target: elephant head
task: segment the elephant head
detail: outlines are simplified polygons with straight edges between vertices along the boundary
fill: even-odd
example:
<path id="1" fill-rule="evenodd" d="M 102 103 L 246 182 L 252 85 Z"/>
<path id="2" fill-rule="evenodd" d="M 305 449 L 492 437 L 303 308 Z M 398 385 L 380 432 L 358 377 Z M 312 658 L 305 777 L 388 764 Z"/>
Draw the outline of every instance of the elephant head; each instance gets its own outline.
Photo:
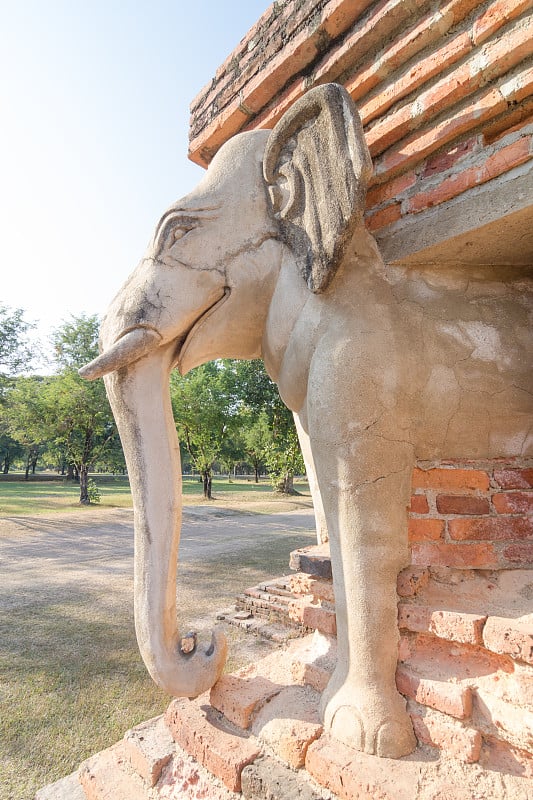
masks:
<path id="1" fill-rule="evenodd" d="M 176 619 L 176 569 L 181 517 L 181 467 L 168 387 L 170 370 L 177 367 L 183 374 L 195 366 L 218 357 L 255 358 L 263 356 L 266 321 L 282 269 L 290 270 L 300 293 L 325 293 L 342 259 L 343 252 L 361 217 L 371 165 L 358 116 L 344 88 L 331 84 L 312 89 L 285 114 L 273 130 L 238 134 L 220 149 L 197 188 L 163 214 L 145 256 L 112 303 L 101 328 L 101 355 L 79 372 L 88 380 L 103 376 L 124 447 L 134 501 L 135 533 L 135 611 L 137 636 L 142 656 L 154 680 L 172 695 L 195 696 L 209 688 L 219 676 L 225 662 L 225 637 L 216 632 L 207 648 L 184 653 Z"/>

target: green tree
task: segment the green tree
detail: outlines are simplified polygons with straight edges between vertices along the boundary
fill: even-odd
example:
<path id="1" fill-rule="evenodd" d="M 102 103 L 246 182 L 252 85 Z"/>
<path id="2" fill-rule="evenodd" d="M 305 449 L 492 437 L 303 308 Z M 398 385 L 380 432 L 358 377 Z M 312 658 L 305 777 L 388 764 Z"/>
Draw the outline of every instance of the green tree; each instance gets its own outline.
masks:
<path id="1" fill-rule="evenodd" d="M 47 379 L 41 395 L 43 431 L 56 448 L 60 448 L 65 452 L 67 461 L 75 466 L 79 476 L 80 488 L 80 504 L 90 504 L 88 477 L 90 468 L 110 451 L 118 435 L 102 381 L 87 382 L 80 378 L 74 369 L 67 368 L 60 373 Z"/>
<path id="2" fill-rule="evenodd" d="M 24 457 L 25 452 L 30 455 L 26 447 L 19 441 L 11 435 L 10 426 L 6 405 L 8 392 L 13 387 L 16 376 L 23 368 L 27 368 L 37 349 L 34 343 L 29 339 L 29 333 L 34 325 L 26 320 L 22 309 L 12 309 L 0 303 L 0 468 L 3 473 L 7 474 L 14 460 Z M 37 461 L 33 460 L 34 466 Z"/>
<path id="3" fill-rule="evenodd" d="M 49 437 L 43 426 L 43 415 L 42 392 L 47 380 L 48 379 L 37 376 L 20 376 L 11 382 L 11 386 L 4 392 L 3 413 L 4 423 L 10 436 L 19 444 L 25 455 L 25 476 L 28 480 L 30 470 L 34 473 L 39 456 L 44 449 Z"/>
<path id="4" fill-rule="evenodd" d="M 247 459 L 253 467 L 255 482 L 258 483 L 261 469 L 265 466 L 267 457 L 268 449 L 272 441 L 272 432 L 266 412 L 263 410 L 258 414 L 246 405 L 242 410 L 240 419 L 242 420 L 243 426 L 244 451 Z"/>
<path id="5" fill-rule="evenodd" d="M 235 377 L 234 381 L 247 413 L 246 417 L 249 421 L 248 430 L 255 428 L 254 433 L 249 432 L 250 442 L 255 441 L 254 450 L 257 457 L 259 453 L 257 448 L 261 446 L 261 459 L 266 463 L 274 488 L 281 492 L 290 494 L 294 492 L 293 480 L 295 474 L 305 469 L 292 414 L 282 401 L 276 385 L 267 374 L 261 360 L 231 362 Z"/>
<path id="6" fill-rule="evenodd" d="M 6 389 L 9 379 L 28 366 L 35 352 L 35 345 L 30 342 L 28 333 L 35 326 L 24 318 L 24 311 L 20 309 L 12 309 L 0 303 L 0 392 Z"/>
<path id="7" fill-rule="evenodd" d="M 99 322 L 96 315 L 81 315 L 64 322 L 54 333 L 52 339 L 57 363 L 60 368 L 58 374 L 49 379 L 44 396 L 43 422 L 56 446 L 63 448 L 68 462 L 73 464 L 79 476 L 80 486 L 80 504 L 90 504 L 88 477 L 89 470 L 97 461 L 105 458 L 117 446 L 118 434 L 102 380 L 87 382 L 78 376 L 78 369 L 98 355 Z"/>
<path id="8" fill-rule="evenodd" d="M 202 477 L 204 489 L 204 497 L 211 499 L 212 495 L 211 485 L 213 464 L 223 455 L 224 447 L 231 439 L 237 421 L 237 411 L 233 373 L 225 369 L 222 362 L 218 361 L 201 365 L 182 377 L 176 371 L 171 374 L 171 394 L 174 417 L 179 438 L 188 453 L 195 468 Z"/>

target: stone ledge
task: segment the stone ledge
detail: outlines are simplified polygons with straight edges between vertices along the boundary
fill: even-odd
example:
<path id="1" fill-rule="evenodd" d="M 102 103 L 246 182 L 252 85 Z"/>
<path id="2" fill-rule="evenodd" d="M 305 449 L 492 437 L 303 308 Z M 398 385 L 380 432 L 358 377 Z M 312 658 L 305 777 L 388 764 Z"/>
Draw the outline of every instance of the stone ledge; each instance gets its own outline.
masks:
<path id="1" fill-rule="evenodd" d="M 35 794 L 34 800 L 85 800 L 87 799 L 79 780 L 77 771 L 54 783 L 44 787 Z"/>
<path id="2" fill-rule="evenodd" d="M 269 757 L 262 757 L 244 769 L 242 775 L 242 792 L 245 800 L 321 800 L 331 796 L 319 788 L 314 788 L 305 773 L 297 773 L 284 766 L 274 759 Z"/>

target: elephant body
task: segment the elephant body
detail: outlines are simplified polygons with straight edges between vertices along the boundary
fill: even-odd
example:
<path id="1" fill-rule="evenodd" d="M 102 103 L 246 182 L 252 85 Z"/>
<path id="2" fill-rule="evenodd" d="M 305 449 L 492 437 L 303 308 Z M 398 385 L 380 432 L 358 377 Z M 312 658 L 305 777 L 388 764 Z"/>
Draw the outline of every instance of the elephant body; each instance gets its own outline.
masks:
<path id="1" fill-rule="evenodd" d="M 208 649 L 182 653 L 175 615 L 175 586 L 181 510 L 179 450 L 168 395 L 168 376 L 172 367 L 184 372 L 215 357 L 262 358 L 286 405 L 293 411 L 307 464 L 316 476 L 315 507 L 322 508 L 329 533 L 337 614 L 338 664 L 321 701 L 325 729 L 350 746 L 383 756 L 399 757 L 413 750 L 415 741 L 404 701 L 394 687 L 397 655 L 396 575 L 408 563 L 407 520 L 412 469 L 417 460 L 495 457 L 531 453 L 531 385 L 528 357 L 528 320 L 531 314 L 531 285 L 510 270 L 386 267 L 362 220 L 366 185 L 371 166 L 359 119 L 346 91 L 329 84 L 310 91 L 287 112 L 272 132 L 260 131 L 237 135 L 219 151 L 200 186 L 163 215 L 147 254 L 111 306 L 102 328 L 102 355 L 83 370 L 89 379 L 103 375 L 124 445 L 134 498 L 136 541 L 135 593 L 137 634 L 142 655 L 154 679 L 171 693 L 194 696 L 216 682 L 226 657 L 223 637 L 216 632 Z"/>

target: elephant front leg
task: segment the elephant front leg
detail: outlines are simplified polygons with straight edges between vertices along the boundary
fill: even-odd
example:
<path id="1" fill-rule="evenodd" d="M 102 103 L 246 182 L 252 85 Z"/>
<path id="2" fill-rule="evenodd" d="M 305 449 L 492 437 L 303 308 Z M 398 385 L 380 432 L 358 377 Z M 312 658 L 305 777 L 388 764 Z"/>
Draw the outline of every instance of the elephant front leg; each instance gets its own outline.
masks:
<path id="1" fill-rule="evenodd" d="M 321 708 L 325 729 L 334 737 L 351 747 L 376 755 L 397 758 L 412 752 L 416 742 L 405 704 L 395 685 L 398 645 L 396 580 L 398 571 L 407 564 L 407 506 L 409 497 L 411 470 L 411 448 L 382 441 L 376 448 L 368 441 L 333 447 L 324 443 L 315 443 L 314 456 L 329 531 L 337 620 L 338 660 L 336 669 L 322 697 Z M 378 461 L 384 466 L 376 472 Z"/>

